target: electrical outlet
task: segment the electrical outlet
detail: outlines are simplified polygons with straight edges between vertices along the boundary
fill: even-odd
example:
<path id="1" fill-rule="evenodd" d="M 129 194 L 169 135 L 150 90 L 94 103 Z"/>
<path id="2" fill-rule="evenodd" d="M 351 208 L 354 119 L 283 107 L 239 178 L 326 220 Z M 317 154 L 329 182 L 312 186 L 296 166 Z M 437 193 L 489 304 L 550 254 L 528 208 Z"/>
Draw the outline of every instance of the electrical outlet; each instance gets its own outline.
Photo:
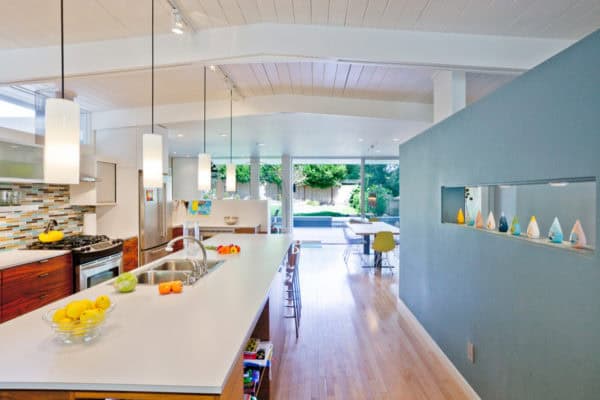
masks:
<path id="1" fill-rule="evenodd" d="M 468 341 L 467 344 L 467 357 L 470 362 L 473 363 L 475 362 L 475 350 L 474 345 L 472 342 Z"/>

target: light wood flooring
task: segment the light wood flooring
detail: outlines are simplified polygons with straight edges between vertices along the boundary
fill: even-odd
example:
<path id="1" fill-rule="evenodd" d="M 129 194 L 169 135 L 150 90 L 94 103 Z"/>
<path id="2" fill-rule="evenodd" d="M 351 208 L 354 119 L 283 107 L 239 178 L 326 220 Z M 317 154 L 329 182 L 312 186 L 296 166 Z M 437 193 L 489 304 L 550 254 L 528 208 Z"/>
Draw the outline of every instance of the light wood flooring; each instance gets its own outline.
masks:
<path id="1" fill-rule="evenodd" d="M 332 399 L 392 399 L 396 400 L 443 399 L 469 399 L 473 397 L 425 338 L 404 305 L 398 298 L 398 269 L 393 275 L 386 271 L 379 273 L 361 268 L 358 256 L 352 257 L 348 267 L 344 263 L 342 255 L 344 245 L 332 245 L 319 248 L 303 248 L 301 259 L 301 286 L 303 297 L 303 310 L 299 338 L 297 342 L 293 334 L 293 320 L 289 320 L 285 349 L 281 359 L 280 388 L 275 400 Z"/>

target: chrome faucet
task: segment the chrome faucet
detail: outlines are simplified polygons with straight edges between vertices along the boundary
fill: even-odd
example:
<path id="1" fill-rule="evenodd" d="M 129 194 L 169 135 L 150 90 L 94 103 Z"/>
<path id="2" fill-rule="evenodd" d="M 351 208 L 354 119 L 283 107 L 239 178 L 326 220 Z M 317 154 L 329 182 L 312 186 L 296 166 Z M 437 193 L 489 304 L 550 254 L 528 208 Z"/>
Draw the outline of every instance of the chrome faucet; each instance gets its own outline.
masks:
<path id="1" fill-rule="evenodd" d="M 174 251 L 173 246 L 177 241 L 184 240 L 189 240 L 193 241 L 199 245 L 201 249 L 202 253 L 202 263 L 203 264 L 199 265 L 199 260 L 190 258 L 189 260 L 194 267 L 194 274 L 196 279 L 200 277 L 205 274 L 208 270 L 207 261 L 207 256 L 206 249 L 201 241 L 192 236 L 179 236 L 169 241 L 165 249 L 168 253 Z"/>

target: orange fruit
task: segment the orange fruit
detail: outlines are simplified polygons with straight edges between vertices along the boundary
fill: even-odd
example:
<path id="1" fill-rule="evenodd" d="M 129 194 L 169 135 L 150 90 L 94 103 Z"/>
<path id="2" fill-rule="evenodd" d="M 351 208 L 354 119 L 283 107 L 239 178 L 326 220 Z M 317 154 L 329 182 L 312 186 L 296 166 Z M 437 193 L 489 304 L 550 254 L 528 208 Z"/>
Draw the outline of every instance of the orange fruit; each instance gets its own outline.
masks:
<path id="1" fill-rule="evenodd" d="M 171 291 L 174 293 L 181 293 L 183 290 L 183 285 L 182 281 L 179 280 L 171 282 Z"/>
<path id="2" fill-rule="evenodd" d="M 168 294 L 171 292 L 172 286 L 171 282 L 166 282 L 158 284 L 158 288 L 159 294 L 163 295 Z"/>

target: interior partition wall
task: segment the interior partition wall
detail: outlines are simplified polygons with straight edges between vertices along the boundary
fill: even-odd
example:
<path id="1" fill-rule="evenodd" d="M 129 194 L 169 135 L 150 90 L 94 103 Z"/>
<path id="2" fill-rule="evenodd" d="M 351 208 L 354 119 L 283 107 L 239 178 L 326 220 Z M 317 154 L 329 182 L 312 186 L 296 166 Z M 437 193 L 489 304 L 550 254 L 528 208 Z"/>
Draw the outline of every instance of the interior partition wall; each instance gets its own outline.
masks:
<path id="1" fill-rule="evenodd" d="M 590 177 L 597 182 L 600 177 L 600 73 L 600 30 L 591 35 L 486 97 L 429 129 L 401 146 L 400 208 L 402 243 L 398 294 L 479 395 L 486 400 L 523 399 L 595 399 L 600 391 L 600 257 L 597 250 L 567 251 L 560 247 L 533 244 L 526 240 L 510 239 L 507 235 L 490 234 L 453 223 L 443 223 L 442 189 L 485 184 L 507 184 L 529 182 L 565 182 Z M 547 229 L 553 216 L 545 212 L 566 188 L 546 186 L 539 197 L 539 191 L 518 197 L 511 212 L 524 219 L 536 214 L 543 220 L 539 229 Z M 585 230 L 597 238 L 600 224 L 598 213 L 593 217 L 582 207 L 566 203 L 569 210 L 553 209 L 564 222 L 563 234 L 568 239 L 573 218 L 580 218 Z M 474 345 L 474 363 L 467 356 L 468 342 Z M 599 189 L 596 183 L 595 210 L 599 210 Z M 518 198 L 537 199 L 521 206 Z M 456 215 L 456 206 L 464 203 L 462 196 L 451 212 Z M 541 237 L 547 241 L 548 231 L 540 231 Z"/>

